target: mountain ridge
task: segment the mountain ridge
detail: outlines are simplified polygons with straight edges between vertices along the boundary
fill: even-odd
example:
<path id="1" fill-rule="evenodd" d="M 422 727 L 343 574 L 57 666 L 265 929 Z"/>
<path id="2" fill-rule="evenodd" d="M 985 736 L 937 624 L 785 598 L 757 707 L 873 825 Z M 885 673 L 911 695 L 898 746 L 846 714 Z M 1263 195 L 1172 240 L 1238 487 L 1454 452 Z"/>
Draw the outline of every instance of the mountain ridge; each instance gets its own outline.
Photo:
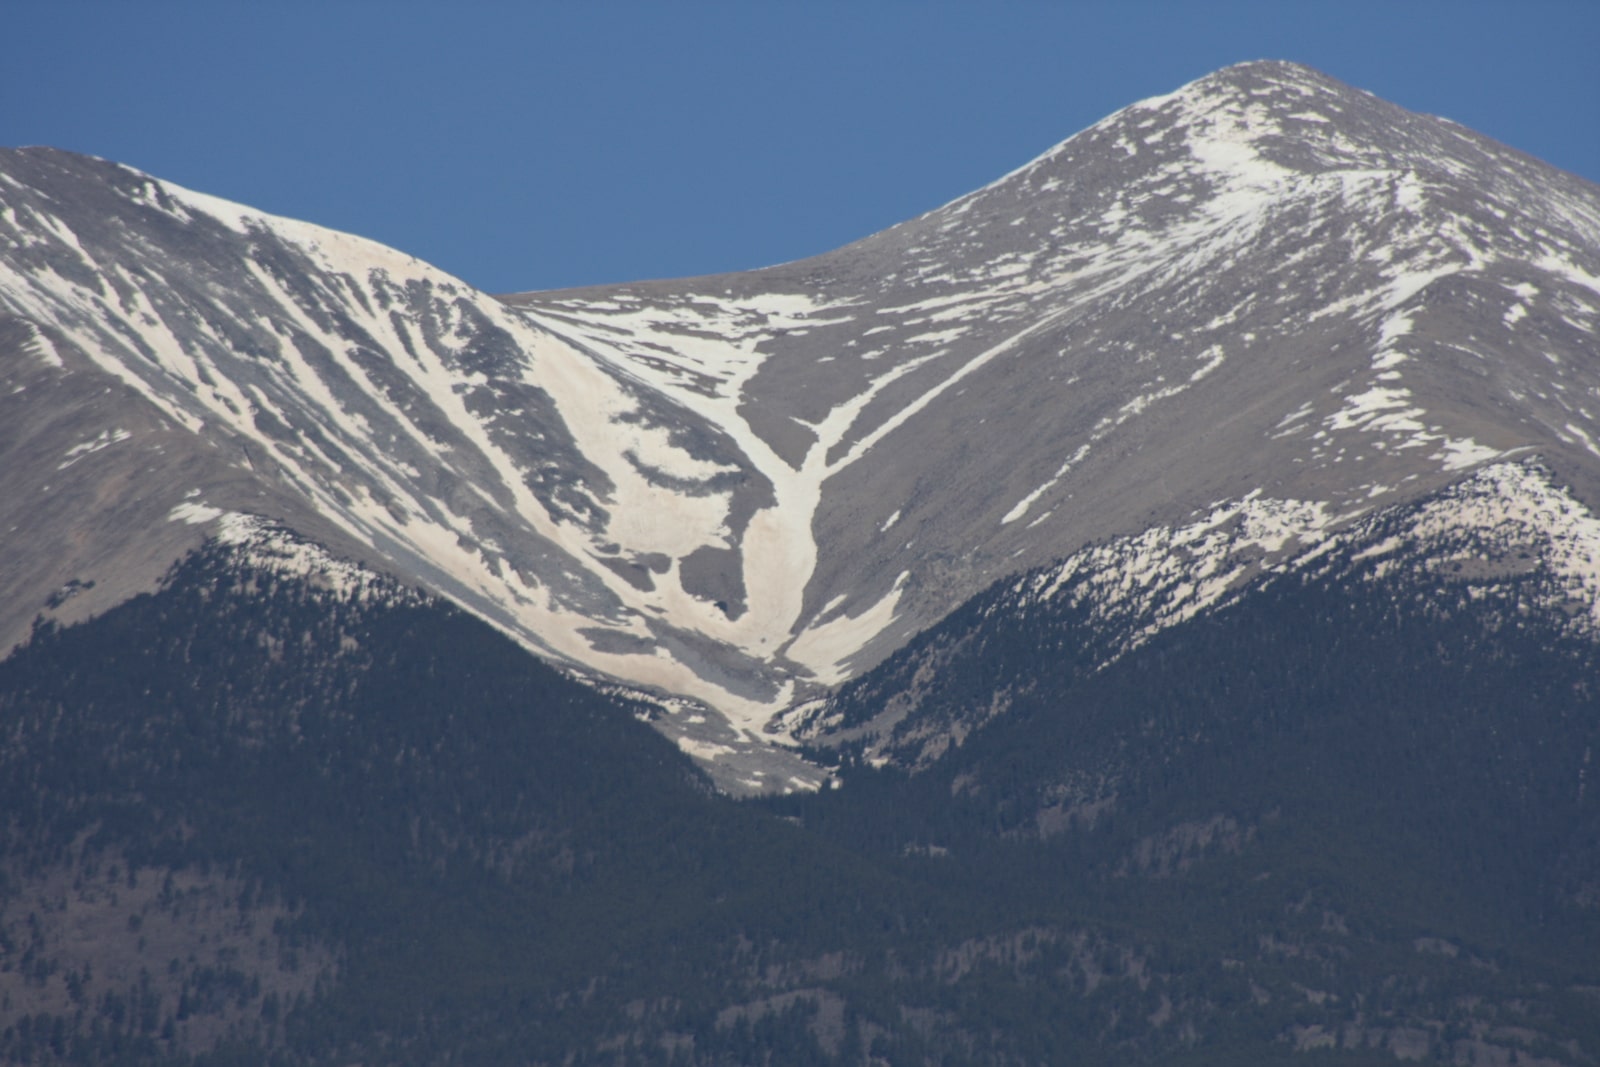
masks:
<path id="1" fill-rule="evenodd" d="M 990 583 L 1112 538 L 1183 527 L 1212 508 L 1250 500 L 1322 502 L 1337 525 L 1378 506 L 1421 497 L 1490 462 L 1536 454 L 1588 501 L 1600 491 L 1592 336 L 1600 317 L 1600 197 L 1592 187 L 1453 126 L 1410 114 L 1292 63 L 1237 65 L 1117 112 L 981 190 L 831 254 L 742 274 L 492 298 L 397 251 L 183 190 L 124 168 L 52 152 L 11 154 L 4 183 L 9 273 L 0 291 L 21 361 L 10 371 L 12 454 L 58 453 L 53 487 L 39 464 L 12 464 L 10 527 L 39 531 L 6 585 L 10 641 L 41 611 L 91 612 L 148 583 L 226 513 L 258 514 L 450 596 L 552 659 L 693 705 L 662 719 L 688 749 L 783 765 L 783 780 L 821 780 L 782 752 L 792 713 L 880 660 Z M 39 423 L 41 393 L 94 424 Z M 97 528 L 78 501 L 116 501 L 116 529 Z M 151 466 L 188 478 L 151 492 Z"/>

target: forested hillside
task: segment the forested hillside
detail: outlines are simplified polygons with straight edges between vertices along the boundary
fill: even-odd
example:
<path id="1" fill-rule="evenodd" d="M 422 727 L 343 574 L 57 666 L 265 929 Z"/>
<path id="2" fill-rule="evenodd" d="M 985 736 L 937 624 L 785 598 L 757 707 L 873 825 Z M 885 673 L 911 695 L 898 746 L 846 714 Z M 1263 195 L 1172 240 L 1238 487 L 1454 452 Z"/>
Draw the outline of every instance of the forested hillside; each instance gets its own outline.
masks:
<path id="1" fill-rule="evenodd" d="M 71 629 L 40 628 L 27 648 L 0 666 L 0 803 L 7 814 L 0 920 L 0 1056 L 17 1063 L 928 1063 L 933 1064 L 1390 1062 L 1397 1056 L 1585 1064 L 1600 1051 L 1600 822 L 1586 779 L 1597 736 L 1595 650 L 1505 609 L 1516 597 L 1474 601 L 1405 573 L 1309 572 L 1162 634 L 1102 672 L 1085 672 L 1071 650 L 1090 639 L 1073 616 L 1021 619 L 980 598 L 906 651 L 967 640 L 924 685 L 938 714 L 959 716 L 1007 692 L 1007 710 L 916 772 L 846 763 L 836 791 L 744 803 L 716 795 L 689 761 L 639 719 L 652 712 L 571 682 L 463 613 L 381 582 L 346 589 L 266 571 L 216 546 L 177 567 L 162 590 Z M 893 659 L 856 691 L 889 690 Z"/>

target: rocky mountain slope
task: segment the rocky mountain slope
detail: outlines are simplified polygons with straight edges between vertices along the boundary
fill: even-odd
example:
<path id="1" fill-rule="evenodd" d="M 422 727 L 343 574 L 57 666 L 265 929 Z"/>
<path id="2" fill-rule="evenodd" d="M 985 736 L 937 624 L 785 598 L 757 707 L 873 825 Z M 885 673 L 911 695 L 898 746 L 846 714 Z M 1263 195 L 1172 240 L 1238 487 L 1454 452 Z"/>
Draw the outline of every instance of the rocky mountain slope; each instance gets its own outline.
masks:
<path id="1" fill-rule="evenodd" d="M 38 614 L 79 619 L 151 586 L 177 556 L 244 515 L 268 517 L 366 565 L 440 592 L 558 663 L 669 699 L 657 723 L 734 788 L 808 788 L 822 775 L 787 749 L 833 687 L 860 674 L 991 583 L 1067 557 L 1098 568 L 1103 590 L 1138 586 L 1149 557 L 1113 546 L 1228 542 L 1226 561 L 1189 550 L 1163 557 L 1184 617 L 1387 508 L 1421 500 L 1489 465 L 1531 459 L 1583 514 L 1600 496 L 1600 191 L 1443 120 L 1415 115 L 1293 64 L 1253 62 L 1120 111 L 979 192 L 831 254 L 747 274 L 495 298 L 380 245 L 227 204 L 110 163 L 34 148 L 0 158 L 0 450 L 1 639 L 18 642 Z"/>

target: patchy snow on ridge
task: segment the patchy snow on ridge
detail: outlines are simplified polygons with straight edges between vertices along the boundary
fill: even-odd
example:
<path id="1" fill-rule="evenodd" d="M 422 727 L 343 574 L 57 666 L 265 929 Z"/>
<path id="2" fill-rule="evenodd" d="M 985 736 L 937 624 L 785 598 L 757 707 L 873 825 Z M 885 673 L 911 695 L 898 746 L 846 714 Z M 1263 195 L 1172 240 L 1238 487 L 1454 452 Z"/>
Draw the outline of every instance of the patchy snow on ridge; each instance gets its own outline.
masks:
<path id="1" fill-rule="evenodd" d="M 193 525 L 211 525 L 215 542 L 229 547 L 236 560 L 258 570 L 308 581 L 311 585 L 348 601 L 365 602 L 379 599 L 391 602 L 420 602 L 424 597 L 387 577 L 355 563 L 337 558 L 321 546 L 266 518 L 211 507 L 196 500 L 188 500 L 173 508 L 169 519 Z"/>
<path id="2" fill-rule="evenodd" d="M 1052 568 L 1025 579 L 1017 588 L 1020 606 L 1068 595 L 1074 603 L 1089 603 L 1102 622 L 1114 623 L 1123 636 L 1118 655 L 1138 646 L 1154 633 L 1188 619 L 1219 602 L 1274 565 L 1314 547 L 1351 516 L 1333 516 L 1323 502 L 1267 498 L 1258 490 L 1239 500 L 1217 503 L 1182 526 L 1154 526 L 1141 533 L 1087 548 Z"/>
<path id="3" fill-rule="evenodd" d="M 1086 611 L 1087 621 L 1070 639 L 1090 655 L 1090 670 L 1105 669 L 1165 630 L 1256 595 L 1273 583 L 1296 575 L 1372 581 L 1405 575 L 1405 596 L 1438 611 L 1469 601 L 1490 603 L 1509 625 L 1532 614 L 1563 624 L 1574 637 L 1600 642 L 1600 517 L 1553 481 L 1548 469 L 1533 461 L 1494 463 L 1418 502 L 1334 516 L 1323 503 L 1267 498 L 1259 492 L 1203 510 L 1179 525 L 1161 525 L 1090 548 L 985 595 L 983 617 L 1060 619 L 1062 604 Z M 817 745 L 865 740 L 864 757 L 878 765 L 891 759 L 919 769 L 982 722 L 1007 710 L 1003 691 L 991 706 L 966 709 L 965 718 L 908 720 L 923 698 L 923 686 L 948 656 L 974 638 L 973 628 L 938 635 L 907 663 L 896 666 L 882 688 L 867 690 L 865 707 L 880 708 L 872 718 L 851 720 L 828 699 L 794 708 L 784 725 Z"/>
<path id="4" fill-rule="evenodd" d="M 1600 639 L 1600 518 L 1533 464 L 1499 463 L 1484 467 L 1404 514 L 1404 530 L 1399 536 L 1409 554 L 1421 558 L 1425 567 L 1441 575 L 1485 573 L 1485 583 L 1498 574 L 1539 572 L 1543 579 L 1536 595 L 1553 618 L 1564 620 L 1574 635 Z"/>
<path id="5" fill-rule="evenodd" d="M 1558 608 L 1575 632 L 1600 639 L 1600 519 L 1534 463 L 1501 462 L 1479 468 L 1472 475 L 1417 504 L 1400 504 L 1375 513 L 1362 509 L 1335 516 L 1323 502 L 1271 499 L 1257 492 L 1237 501 L 1219 503 L 1180 526 L 1159 526 L 1086 549 L 1049 568 L 1020 580 L 1014 588 L 1017 611 L 1063 596 L 1090 607 L 1096 619 L 1121 635 L 1113 659 L 1139 646 L 1153 634 L 1246 593 L 1259 578 L 1327 564 L 1345 550 L 1351 563 L 1380 558 L 1408 558 L 1423 568 L 1441 571 L 1464 561 L 1478 567 L 1511 557 L 1535 561 L 1518 565 L 1523 572 L 1537 566 L 1548 575 L 1545 607 Z"/>

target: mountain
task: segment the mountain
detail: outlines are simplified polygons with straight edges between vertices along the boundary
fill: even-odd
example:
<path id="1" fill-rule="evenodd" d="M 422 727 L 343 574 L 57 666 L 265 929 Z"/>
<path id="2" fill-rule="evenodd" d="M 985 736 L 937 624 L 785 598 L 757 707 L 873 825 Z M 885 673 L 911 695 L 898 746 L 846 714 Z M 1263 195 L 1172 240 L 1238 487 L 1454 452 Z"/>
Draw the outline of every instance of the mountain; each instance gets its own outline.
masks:
<path id="1" fill-rule="evenodd" d="M 19 1062 L 1202 1063 L 1350 1062 L 1591 1063 L 1600 1055 L 1600 813 L 1587 778 L 1600 735 L 1600 189 L 1445 121 L 1410 113 L 1292 63 L 1248 63 L 1120 111 L 980 191 L 833 253 L 742 274 L 496 297 L 383 246 L 194 193 L 119 165 L 48 149 L 0 151 L 0 645 L 0 796 L 0 1056 Z"/>
<path id="2" fill-rule="evenodd" d="M 1374 509 L 1417 499 L 1490 462 L 1536 455 L 1589 500 L 1595 489 L 1593 337 L 1600 300 L 1600 212 L 1592 187 L 1442 121 L 1407 113 L 1298 66 L 1267 63 L 1235 67 L 1114 115 L 987 188 L 830 255 L 747 274 L 493 299 L 417 261 L 362 240 L 232 206 L 107 163 L 40 149 L 9 153 L 4 163 L 8 377 L 7 552 L 4 634 L 12 643 L 63 588 L 80 591 L 73 618 L 151 586 L 170 561 L 233 512 L 274 518 L 346 555 L 442 592 L 549 658 L 696 704 L 662 722 L 702 756 L 735 747 L 728 779 L 785 766 L 810 786 L 819 776 L 780 760 L 784 714 L 865 669 L 993 581 L 1115 538 L 1184 527 L 1219 508 L 1269 516 L 1271 556 L 1291 554 Z"/>

